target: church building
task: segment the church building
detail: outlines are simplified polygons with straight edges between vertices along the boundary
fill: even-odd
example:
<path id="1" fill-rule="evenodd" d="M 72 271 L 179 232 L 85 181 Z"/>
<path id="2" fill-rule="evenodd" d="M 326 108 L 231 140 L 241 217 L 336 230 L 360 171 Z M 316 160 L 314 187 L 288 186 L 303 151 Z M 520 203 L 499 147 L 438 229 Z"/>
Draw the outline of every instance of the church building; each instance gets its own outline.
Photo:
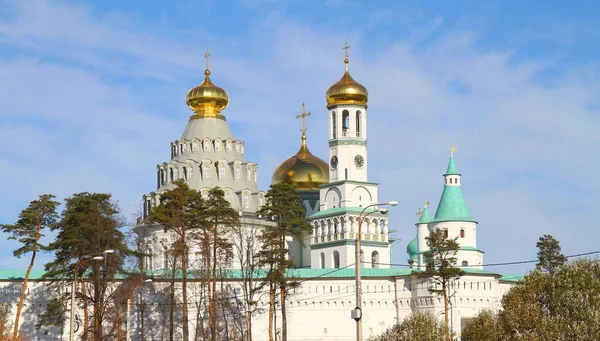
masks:
<path id="1" fill-rule="evenodd" d="M 355 267 L 360 265 L 362 274 L 362 309 L 363 339 L 379 334 L 416 311 L 429 312 L 443 321 L 443 299 L 428 290 L 432 284 L 425 279 L 413 277 L 411 271 L 425 267 L 424 254 L 428 249 L 425 238 L 435 229 L 442 229 L 449 238 L 456 238 L 459 244 L 458 265 L 467 273 L 450 284 L 450 327 L 458 336 L 464 323 L 484 309 L 498 310 L 503 295 L 510 289 L 516 279 L 484 269 L 483 251 L 477 248 L 477 221 L 471 216 L 462 192 L 462 176 L 456 165 L 454 148 L 443 176 L 441 196 L 434 215 L 428 202 L 420 213 L 416 226 L 396 226 L 392 229 L 414 229 L 415 237 L 407 246 L 407 267 L 392 267 L 390 227 L 385 203 L 378 198 L 378 183 L 368 177 L 368 139 L 370 132 L 375 140 L 378 135 L 368 131 L 368 90 L 350 75 L 350 62 L 346 52 L 343 74 L 325 93 L 325 106 L 313 121 L 328 126 L 328 139 L 307 141 L 305 118 L 311 115 L 303 107 L 299 118 L 303 121 L 298 152 L 280 164 L 273 172 L 272 183 L 288 182 L 293 186 L 302 199 L 313 230 L 303 241 L 288 239 L 289 256 L 298 267 L 290 273 L 301 282 L 288 299 L 288 340 L 355 340 L 355 321 L 350 317 L 355 305 Z M 264 219 L 257 213 L 265 201 L 265 192 L 258 187 L 258 165 L 245 158 L 245 148 L 258 148 L 236 138 L 226 119 L 229 100 L 228 93 L 212 81 L 207 61 L 204 81 L 187 91 L 186 102 L 192 112 L 181 136 L 169 144 L 169 159 L 155 166 L 156 188 L 143 195 L 143 216 L 138 227 L 141 232 L 138 245 L 145 255 L 141 266 L 143 271 L 153 276 L 153 281 L 146 290 L 139 291 L 133 299 L 145 302 L 144 307 L 133 304 L 128 323 L 131 340 L 163 340 L 167 329 L 164 307 L 168 298 L 164 293 L 169 281 L 172 261 L 167 250 L 174 237 L 158 225 L 145 222 L 152 209 L 160 204 L 161 194 L 174 187 L 173 182 L 182 179 L 192 188 L 206 196 L 210 189 L 217 186 L 224 190 L 226 199 L 239 214 L 243 231 L 251 236 L 273 226 L 273 222 Z M 35 324 L 39 308 L 48 303 L 43 293 L 46 284 L 34 273 L 29 286 L 34 294 L 28 295 L 24 323 Z M 225 289 L 238 299 L 242 278 L 238 275 L 244 253 L 257 251 L 258 244 L 252 250 L 234 249 Z M 21 272 L 0 272 L 1 302 L 14 303 L 20 294 L 13 289 Z M 268 341 L 268 321 L 266 312 L 255 317 L 252 328 L 254 341 Z M 327 162 L 309 152 L 308 142 L 328 144 Z M 199 245 L 190 245 L 190 271 L 200 262 Z M 44 330 L 44 340 L 64 340 L 59 330 Z M 189 316 L 200 316 L 201 304 L 191 304 Z M 261 295 L 256 305 L 268 310 L 268 295 Z M 355 263 L 356 240 L 361 237 L 360 264 Z M 191 278 L 188 293 L 194 297 L 194 282 Z M 278 319 L 276 329 L 281 327 Z"/>

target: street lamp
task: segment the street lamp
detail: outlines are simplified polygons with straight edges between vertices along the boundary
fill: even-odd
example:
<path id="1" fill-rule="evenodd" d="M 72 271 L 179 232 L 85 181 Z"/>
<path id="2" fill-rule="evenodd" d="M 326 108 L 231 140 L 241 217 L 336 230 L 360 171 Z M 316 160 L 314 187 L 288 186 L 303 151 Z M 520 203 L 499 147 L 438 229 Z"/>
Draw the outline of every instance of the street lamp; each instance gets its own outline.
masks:
<path id="1" fill-rule="evenodd" d="M 72 341 L 74 340 L 74 321 L 75 299 L 75 295 L 77 279 L 77 274 L 81 265 L 90 260 L 101 261 L 105 259 L 105 255 L 111 254 L 115 252 L 113 249 L 108 249 L 100 253 L 93 255 L 84 255 L 79 258 L 75 265 L 74 271 L 74 275 L 72 283 L 71 299 L 70 322 L 70 331 L 69 340 Z M 88 326 L 84 326 L 85 329 Z"/>
<path id="2" fill-rule="evenodd" d="M 387 214 L 389 210 L 385 208 L 377 208 L 366 214 L 364 214 L 368 208 L 382 206 L 397 206 L 399 202 L 395 201 L 381 203 L 368 205 L 362 210 L 359 216 L 358 227 L 358 233 L 355 242 L 355 278 L 356 308 L 352 310 L 351 316 L 356 322 L 356 341 L 362 341 L 362 300 L 361 277 L 361 268 L 362 264 L 360 259 L 361 249 L 362 224 L 364 219 L 369 215 L 376 212 L 382 214 Z"/>

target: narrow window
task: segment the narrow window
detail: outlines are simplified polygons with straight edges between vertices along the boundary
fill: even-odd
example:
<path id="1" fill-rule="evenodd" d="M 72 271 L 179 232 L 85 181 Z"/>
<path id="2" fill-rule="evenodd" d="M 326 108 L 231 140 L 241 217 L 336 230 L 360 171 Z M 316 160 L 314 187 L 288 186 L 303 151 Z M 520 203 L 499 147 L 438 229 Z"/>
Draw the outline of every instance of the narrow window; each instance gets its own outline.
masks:
<path id="1" fill-rule="evenodd" d="M 337 138 L 337 116 L 335 111 L 333 111 L 332 114 L 332 137 L 333 139 Z"/>
<path id="2" fill-rule="evenodd" d="M 320 255 L 321 268 L 323 268 L 324 270 L 325 266 L 325 255 L 326 254 L 322 253 Z"/>
<path id="3" fill-rule="evenodd" d="M 445 238 L 447 239 L 448 237 L 448 229 L 443 229 L 444 237 Z"/>
<path id="4" fill-rule="evenodd" d="M 350 126 L 349 117 L 349 112 L 346 110 L 344 110 L 342 114 L 342 136 L 348 136 L 349 126 Z"/>
<path id="5" fill-rule="evenodd" d="M 203 177 L 206 179 L 208 179 L 210 175 L 210 167 L 207 165 L 203 165 Z"/>
<path id="6" fill-rule="evenodd" d="M 238 166 L 237 165 L 234 169 L 235 175 L 235 179 L 238 180 L 240 179 L 240 167 Z"/>
<path id="7" fill-rule="evenodd" d="M 192 178 L 193 179 L 194 168 L 195 167 L 191 166 L 189 168 L 188 166 L 187 175 L 187 179 L 189 182 Z"/>
<path id="8" fill-rule="evenodd" d="M 339 253 L 338 251 L 334 251 L 333 255 L 334 261 L 334 268 L 336 268 L 336 269 L 340 267 L 340 260 Z M 338 290 L 339 292 L 339 289 Z"/>
<path id="9" fill-rule="evenodd" d="M 462 229 L 460 231 L 460 238 L 465 238 L 465 231 L 466 230 Z"/>
<path id="10" fill-rule="evenodd" d="M 249 204 L 249 196 L 246 192 L 244 195 L 243 193 L 243 206 L 244 208 L 248 208 Z"/>
<path id="11" fill-rule="evenodd" d="M 225 177 L 225 168 L 224 166 L 220 166 L 219 169 L 219 177 L 220 179 L 224 179 Z"/>

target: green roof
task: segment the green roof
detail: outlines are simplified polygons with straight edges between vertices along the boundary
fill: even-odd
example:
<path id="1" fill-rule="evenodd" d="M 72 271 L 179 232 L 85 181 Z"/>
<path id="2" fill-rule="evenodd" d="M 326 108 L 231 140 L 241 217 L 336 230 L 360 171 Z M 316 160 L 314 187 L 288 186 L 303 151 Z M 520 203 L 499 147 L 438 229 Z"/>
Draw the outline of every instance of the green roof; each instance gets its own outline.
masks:
<path id="1" fill-rule="evenodd" d="M 476 222 L 470 215 L 465 202 L 460 185 L 453 185 L 445 184 L 443 192 L 439 202 L 435 216 L 432 222 L 455 221 Z M 447 171 L 445 175 L 460 175 L 456 169 L 453 156 L 451 156 Z"/>
<path id="2" fill-rule="evenodd" d="M 326 210 L 320 211 L 310 216 L 309 219 L 324 218 L 324 217 L 333 216 L 349 212 L 355 213 L 359 213 L 359 214 L 363 211 L 363 207 L 337 207 L 335 208 L 331 208 Z M 374 209 L 370 208 L 369 208 L 364 212 L 366 213 L 375 211 Z"/>
<path id="3" fill-rule="evenodd" d="M 420 218 L 417 224 L 425 224 L 431 222 L 431 219 L 428 210 L 427 206 L 425 206 L 420 216 Z"/>
<path id="4" fill-rule="evenodd" d="M 0 270 L 0 280 L 24 280 L 26 274 L 26 270 Z M 29 280 L 36 280 L 41 279 L 42 275 L 46 272 L 43 270 L 39 270 L 33 269 L 30 273 Z"/>
<path id="5" fill-rule="evenodd" d="M 416 235 L 412 241 L 408 243 L 407 248 L 407 252 L 410 258 L 412 258 L 417 255 L 419 251 L 418 248 L 418 240 Z"/>
<path id="6" fill-rule="evenodd" d="M 443 175 L 460 175 L 460 174 L 457 170 L 453 156 L 451 156 L 449 162 L 447 170 L 445 174 Z"/>

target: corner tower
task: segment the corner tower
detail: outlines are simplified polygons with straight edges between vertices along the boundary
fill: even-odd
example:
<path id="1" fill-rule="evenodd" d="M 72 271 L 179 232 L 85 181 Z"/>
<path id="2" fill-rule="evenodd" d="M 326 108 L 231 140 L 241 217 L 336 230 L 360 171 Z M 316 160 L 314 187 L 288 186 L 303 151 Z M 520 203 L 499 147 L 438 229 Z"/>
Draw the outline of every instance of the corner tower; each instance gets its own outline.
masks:
<path id="1" fill-rule="evenodd" d="M 465 267 L 483 269 L 483 251 L 477 249 L 477 222 L 471 217 L 464 199 L 461 187 L 461 175 L 456 168 L 454 157 L 455 148 L 452 148 L 447 170 L 444 174 L 444 188 L 437 209 L 435 216 L 428 225 L 430 231 L 437 229 L 443 229 L 449 239 L 457 238 L 459 246 L 459 250 L 457 254 L 458 261 L 457 265 Z M 425 243 L 424 236 L 419 236 L 420 246 Z"/>
<path id="2" fill-rule="evenodd" d="M 334 268 L 354 266 L 354 245 L 360 224 L 363 242 L 361 253 L 364 267 L 389 267 L 390 259 L 390 244 L 388 238 L 387 216 L 369 209 L 364 213 L 370 215 L 360 223 L 360 216 L 362 209 L 377 202 L 377 183 L 368 182 L 367 171 L 367 112 L 368 92 L 366 88 L 351 77 L 349 70 L 348 45 L 345 45 L 344 73 L 339 81 L 332 85 L 326 92 L 326 104 L 328 112 L 329 172 L 329 183 L 320 186 L 320 211 L 310 217 L 314 228 L 311 246 L 311 267 L 316 268 Z"/>

